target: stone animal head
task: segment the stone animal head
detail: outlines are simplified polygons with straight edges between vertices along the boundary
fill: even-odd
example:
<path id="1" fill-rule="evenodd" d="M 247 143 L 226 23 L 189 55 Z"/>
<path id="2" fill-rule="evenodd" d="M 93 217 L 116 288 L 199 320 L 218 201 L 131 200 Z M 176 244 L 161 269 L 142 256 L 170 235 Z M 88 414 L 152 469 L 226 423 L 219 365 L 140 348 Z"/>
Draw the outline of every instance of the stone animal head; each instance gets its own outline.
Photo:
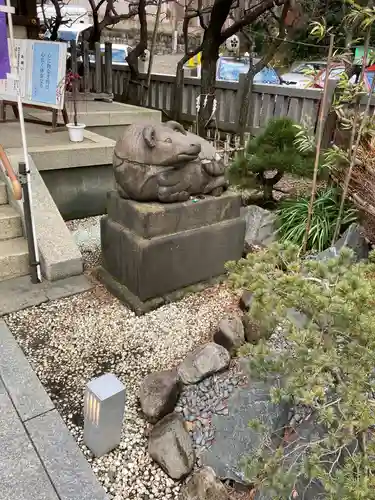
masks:
<path id="1" fill-rule="evenodd" d="M 220 155 L 218 155 L 217 151 L 213 144 L 201 137 L 185 130 L 182 125 L 177 122 L 173 121 L 169 121 L 164 124 L 177 132 L 181 132 L 187 137 L 190 142 L 199 142 L 201 146 L 201 151 L 199 155 L 201 160 L 211 160 L 220 161 Z"/>
<path id="2" fill-rule="evenodd" d="M 165 124 L 158 123 L 138 124 L 130 125 L 125 131 L 121 139 L 116 143 L 115 150 L 115 164 L 122 159 L 136 163 L 160 166 L 178 166 L 197 159 L 201 151 L 201 143 L 193 134 L 188 134 L 182 126 L 176 122 L 172 122 Z"/>

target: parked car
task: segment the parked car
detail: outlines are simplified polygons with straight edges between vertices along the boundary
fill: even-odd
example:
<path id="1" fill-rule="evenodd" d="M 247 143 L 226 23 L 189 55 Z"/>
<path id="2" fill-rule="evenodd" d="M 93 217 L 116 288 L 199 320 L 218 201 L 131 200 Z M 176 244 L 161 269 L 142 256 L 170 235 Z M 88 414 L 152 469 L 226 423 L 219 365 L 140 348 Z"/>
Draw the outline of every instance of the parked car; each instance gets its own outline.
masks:
<path id="1" fill-rule="evenodd" d="M 327 63 L 323 61 L 307 61 L 299 63 L 293 67 L 290 71 L 281 75 L 281 82 L 290 86 L 295 87 L 303 88 L 309 85 L 314 79 L 314 77 L 311 73 L 315 72 L 317 74 L 327 67 Z"/>
<path id="2" fill-rule="evenodd" d="M 85 31 L 92 28 L 92 24 L 77 23 L 71 26 L 61 26 L 58 32 L 58 39 L 68 43 L 69 45 L 71 41 L 75 41 L 77 45 L 77 60 L 79 65 L 83 63 L 82 52 L 82 42 Z M 127 65 L 126 58 L 131 48 L 125 44 L 112 44 L 112 63 L 116 64 Z M 95 52 L 90 51 L 89 56 L 89 62 L 95 65 Z M 104 56 L 105 50 L 105 44 L 100 44 L 101 55 Z M 70 52 L 68 48 L 68 69 L 70 64 Z"/>
<path id="3" fill-rule="evenodd" d="M 220 57 L 218 61 L 216 79 L 223 81 L 239 81 L 239 76 L 248 72 L 250 65 L 249 59 L 246 57 L 241 58 L 225 57 Z M 254 78 L 254 83 L 280 84 L 281 80 L 276 71 L 272 66 L 268 65 L 257 73 Z M 258 62 L 255 58 L 254 65 Z"/>
<path id="4" fill-rule="evenodd" d="M 307 86 L 313 88 L 323 88 L 327 72 L 327 67 L 323 68 L 312 80 Z M 333 64 L 331 68 L 330 67 L 329 78 L 331 80 L 339 80 L 341 75 L 345 72 L 345 65 L 338 63 L 337 64 Z"/>
<path id="5" fill-rule="evenodd" d="M 248 73 L 250 63 L 248 57 L 238 57 L 220 56 L 217 63 L 216 78 L 217 81 L 221 81 L 238 82 L 240 74 Z M 268 65 L 255 75 L 254 82 L 257 83 L 280 84 L 281 80 L 276 71 L 272 66 Z M 194 76 L 201 77 L 200 53 L 196 57 L 193 64 L 188 62 L 185 67 L 190 70 L 193 68 L 197 70 Z M 255 59 L 254 63 L 258 62 L 259 59 Z"/>
<path id="6" fill-rule="evenodd" d="M 112 44 L 112 63 L 119 65 L 128 65 L 126 58 L 131 48 L 129 45 L 123 44 Z M 90 53 L 89 59 L 90 63 L 95 63 L 95 54 Z M 104 56 L 105 50 L 105 44 L 100 44 L 100 48 L 102 56 Z"/>

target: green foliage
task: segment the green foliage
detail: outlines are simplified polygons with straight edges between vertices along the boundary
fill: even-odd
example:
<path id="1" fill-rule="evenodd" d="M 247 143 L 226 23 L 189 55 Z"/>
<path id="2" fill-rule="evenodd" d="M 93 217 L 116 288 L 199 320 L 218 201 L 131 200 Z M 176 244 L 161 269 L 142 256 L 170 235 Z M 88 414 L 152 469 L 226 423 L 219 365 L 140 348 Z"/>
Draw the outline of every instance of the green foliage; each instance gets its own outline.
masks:
<path id="1" fill-rule="evenodd" d="M 301 130 L 290 118 L 278 118 L 269 121 L 264 131 L 258 136 L 249 140 L 246 146 L 244 154 L 237 154 L 228 171 L 230 183 L 245 188 L 258 186 L 262 186 L 265 192 L 265 198 L 270 198 L 266 192 L 268 187 L 272 193 L 272 188 L 282 177 L 285 172 L 302 176 L 311 175 L 313 168 L 313 164 L 314 154 L 313 149 L 300 150 L 296 141 Z M 266 172 L 277 171 L 275 176 L 271 177 L 267 177 Z"/>
<path id="2" fill-rule="evenodd" d="M 307 246 L 307 250 L 312 250 L 321 251 L 330 246 L 335 229 L 336 223 L 338 217 L 341 195 L 340 191 L 335 188 L 321 189 L 317 193 L 314 201 L 312 218 Z M 280 208 L 277 212 L 277 219 L 279 239 L 282 242 L 290 242 L 302 248 L 306 229 L 310 196 L 303 195 L 293 199 L 287 199 L 281 202 Z M 348 202 L 344 209 L 341 224 L 342 232 L 352 223 L 356 221 L 357 217 L 357 212 Z"/>
<path id="3" fill-rule="evenodd" d="M 280 442 L 265 442 L 248 461 L 246 471 L 250 480 L 273 499 L 304 498 L 305 487 L 317 480 L 325 490 L 325 500 L 375 500 L 375 435 L 373 430 L 375 421 L 375 321 L 373 312 L 375 291 L 375 255 L 367 262 L 353 263 L 351 251 L 344 249 L 338 258 L 325 261 L 301 260 L 297 246 L 276 244 L 267 250 L 251 254 L 238 262 L 228 264 L 231 282 L 234 287 L 249 290 L 253 295 L 250 314 L 266 328 L 273 331 L 277 325 L 282 325 L 286 348 L 275 351 L 271 343 L 264 340 L 248 347 L 251 353 L 249 359 L 251 376 L 270 381 L 277 379 L 270 393 L 274 402 L 287 402 L 291 405 L 301 404 L 310 409 L 313 420 L 323 431 L 310 439 L 297 439 L 293 444 L 293 439 L 285 438 Z M 288 313 L 291 307 L 306 315 L 306 325 L 297 327 Z M 256 424 L 251 421 L 251 427 L 256 429 Z"/>

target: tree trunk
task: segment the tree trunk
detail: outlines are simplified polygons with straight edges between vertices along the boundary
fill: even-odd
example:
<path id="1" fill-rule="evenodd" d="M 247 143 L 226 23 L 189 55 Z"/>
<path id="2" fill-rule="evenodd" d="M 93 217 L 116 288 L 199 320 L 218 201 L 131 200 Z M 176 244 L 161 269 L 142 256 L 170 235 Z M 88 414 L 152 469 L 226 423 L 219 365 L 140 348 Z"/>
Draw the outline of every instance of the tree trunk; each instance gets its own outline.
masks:
<path id="1" fill-rule="evenodd" d="M 148 101 L 151 94 L 151 74 L 152 70 L 153 60 L 155 49 L 157 34 L 158 30 L 161 11 L 162 0 L 158 0 L 158 4 L 153 32 L 150 50 L 150 57 L 148 66 L 147 77 L 146 87 L 145 92 L 143 98 L 143 106 L 146 106 Z"/>
<path id="2" fill-rule="evenodd" d="M 238 125 L 238 132 L 240 140 L 240 146 L 245 147 L 245 132 L 247 123 L 247 119 L 250 107 L 250 101 L 252 96 L 254 76 L 254 71 L 253 58 L 250 52 L 250 60 L 249 69 L 246 75 L 242 92 L 241 100 L 242 104 L 239 114 Z M 249 49 L 252 50 L 252 45 Z M 252 126 L 251 122 L 249 126 Z"/>
<path id="3" fill-rule="evenodd" d="M 183 97 L 184 73 L 184 66 L 188 59 L 186 55 L 177 63 L 176 75 L 174 83 L 173 97 L 172 112 L 172 116 L 174 120 L 179 122 L 181 119 L 181 112 Z"/>
<path id="4" fill-rule="evenodd" d="M 219 44 L 216 40 L 211 39 L 207 36 L 203 41 L 203 45 L 201 65 L 201 87 L 200 108 L 198 116 L 198 132 L 200 136 L 204 137 L 206 136 L 207 128 L 210 123 L 210 118 L 212 117 L 213 103 L 215 98 L 216 84 L 216 69 L 219 56 Z"/>
<path id="5" fill-rule="evenodd" d="M 140 40 L 136 46 L 128 55 L 126 59 L 128 63 L 130 72 L 130 78 L 127 91 L 126 101 L 136 105 L 142 105 L 142 99 L 143 93 L 141 88 L 142 84 L 141 84 L 138 66 L 138 59 L 144 52 L 147 48 L 147 40 L 148 36 L 147 29 L 146 4 L 146 0 L 139 0 L 138 9 L 138 14 L 140 25 Z"/>
<path id="6" fill-rule="evenodd" d="M 215 97 L 216 69 L 220 46 L 225 40 L 222 35 L 222 29 L 228 17 L 232 4 L 232 0 L 215 0 L 212 7 L 209 25 L 205 31 L 202 46 L 201 77 L 201 90 L 200 107 L 198 119 L 198 131 L 200 136 L 204 137 L 212 115 L 212 108 Z"/>

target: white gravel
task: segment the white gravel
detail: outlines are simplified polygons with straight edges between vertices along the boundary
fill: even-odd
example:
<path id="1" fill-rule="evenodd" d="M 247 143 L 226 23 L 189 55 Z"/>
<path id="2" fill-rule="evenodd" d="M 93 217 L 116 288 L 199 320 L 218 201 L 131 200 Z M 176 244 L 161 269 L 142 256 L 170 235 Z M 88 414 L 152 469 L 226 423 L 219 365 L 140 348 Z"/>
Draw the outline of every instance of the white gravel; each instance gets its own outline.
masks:
<path id="1" fill-rule="evenodd" d="M 147 452 L 147 437 L 150 426 L 141 418 L 137 398 L 139 385 L 145 375 L 155 370 L 171 368 L 180 362 L 189 351 L 199 344 L 208 340 L 219 321 L 226 313 L 237 309 L 237 297 L 224 285 L 219 285 L 187 297 L 179 302 L 169 304 L 142 317 L 137 317 L 107 292 L 101 285 L 97 284 L 93 290 L 77 296 L 48 303 L 10 315 L 5 319 L 74 436 L 91 463 L 94 471 L 108 492 L 111 499 L 120 500 L 178 499 L 179 486 L 167 477 L 156 464 L 152 463 Z M 111 372 L 117 375 L 126 386 L 127 396 L 125 419 L 120 447 L 101 459 L 93 459 L 82 443 L 82 404 L 85 384 L 92 378 L 106 372 Z M 91 246 L 89 254 L 97 256 L 97 250 Z"/>

